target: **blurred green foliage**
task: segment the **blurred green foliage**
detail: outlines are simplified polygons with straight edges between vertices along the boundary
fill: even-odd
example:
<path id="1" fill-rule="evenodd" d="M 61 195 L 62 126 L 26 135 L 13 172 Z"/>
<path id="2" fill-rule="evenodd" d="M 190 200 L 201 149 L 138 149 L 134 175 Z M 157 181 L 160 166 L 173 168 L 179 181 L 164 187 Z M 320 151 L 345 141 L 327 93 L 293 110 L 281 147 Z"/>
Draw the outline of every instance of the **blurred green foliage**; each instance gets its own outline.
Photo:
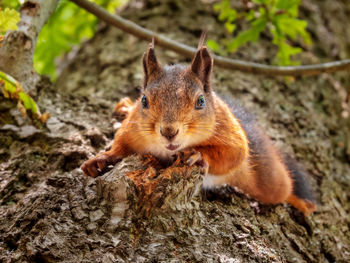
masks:
<path id="1" fill-rule="evenodd" d="M 50 76 L 53 81 L 57 76 L 55 60 L 67 52 L 69 52 L 74 45 L 79 45 L 85 39 L 91 38 L 97 30 L 98 19 L 93 15 L 71 2 L 67 0 L 61 0 L 56 9 L 40 33 L 34 55 L 34 66 L 38 73 Z M 19 20 L 19 15 L 18 10 L 21 4 L 19 0 L 0 0 L 0 35 L 6 31 L 17 29 L 16 25 Z M 115 12 L 115 9 L 128 2 L 128 0 L 89 0 L 107 9 L 110 12 Z"/>
<path id="2" fill-rule="evenodd" d="M 272 43 L 278 47 L 278 51 L 274 62 L 279 65 L 285 66 L 292 65 L 297 65 L 300 63 L 290 58 L 303 50 L 298 47 L 294 47 L 289 44 L 289 40 L 297 41 L 302 40 L 305 44 L 310 45 L 311 41 L 310 36 L 306 30 L 307 22 L 298 18 L 298 10 L 301 0 L 249 0 L 245 1 L 246 7 L 244 11 L 240 12 L 230 7 L 230 0 L 222 0 L 214 5 L 214 9 L 219 13 L 218 19 L 223 22 L 227 31 L 235 35 L 233 39 L 226 39 L 222 41 L 225 47 L 225 51 L 215 40 L 208 40 L 207 45 L 213 50 L 219 53 L 234 52 L 243 45 L 249 42 L 254 42 L 258 41 L 262 32 L 268 31 L 272 37 Z M 236 21 L 246 19 L 250 27 L 247 30 L 236 32 Z"/>
<path id="3" fill-rule="evenodd" d="M 18 9 L 20 6 L 21 5 L 19 0 L 0 0 L 0 8 L 5 9 L 5 8 L 9 8 L 13 9 L 18 10 Z"/>
<path id="4" fill-rule="evenodd" d="M 0 36 L 5 34 L 6 31 L 11 30 L 16 30 L 17 28 L 17 24 L 20 20 L 20 15 L 18 11 L 17 10 L 20 5 L 19 1 L 13 0 L 0 0 Z"/>
<path id="5" fill-rule="evenodd" d="M 53 81 L 57 78 L 55 59 L 61 56 L 66 52 L 70 51 L 73 46 L 81 43 L 85 39 L 91 38 L 97 29 L 98 19 L 93 15 L 71 2 L 67 0 L 61 0 L 57 8 L 43 28 L 39 36 L 34 56 L 34 68 L 41 74 L 49 75 Z M 91 1 L 105 8 L 110 12 L 115 12 L 116 8 L 127 2 L 127 0 L 93 0 Z"/>
<path id="6" fill-rule="evenodd" d="M 20 15 L 15 9 L 5 8 L 3 11 L 1 8 L 0 13 L 0 36 L 5 34 L 6 31 L 11 30 L 16 30 L 17 28 L 17 24 L 20 20 Z"/>

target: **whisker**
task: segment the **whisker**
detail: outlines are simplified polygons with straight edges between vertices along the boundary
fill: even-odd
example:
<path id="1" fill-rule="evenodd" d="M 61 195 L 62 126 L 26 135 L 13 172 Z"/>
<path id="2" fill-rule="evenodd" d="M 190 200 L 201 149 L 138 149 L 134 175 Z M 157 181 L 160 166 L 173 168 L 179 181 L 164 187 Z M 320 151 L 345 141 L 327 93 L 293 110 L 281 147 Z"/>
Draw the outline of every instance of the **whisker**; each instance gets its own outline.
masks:
<path id="1" fill-rule="evenodd" d="M 189 129 L 187 133 L 187 134 L 198 135 L 208 135 L 208 133 L 211 133 L 213 137 L 214 138 L 218 141 L 226 145 L 230 144 L 228 142 L 230 141 L 228 136 L 225 136 L 225 134 L 220 133 L 216 130 L 209 129 L 205 127 L 204 126 L 199 128 L 198 126 L 193 129 Z"/>
<path id="2" fill-rule="evenodd" d="M 212 137 L 213 138 L 217 141 L 224 145 L 230 145 L 229 140 L 222 138 L 221 134 L 219 134 L 216 132 L 215 131 L 213 132 L 210 131 L 206 132 L 206 130 L 200 130 L 198 129 L 194 131 L 187 132 L 187 135 L 193 136 L 197 136 L 208 135 L 208 133 L 211 133 Z M 220 137 L 217 136 L 221 135 L 220 136 Z"/>

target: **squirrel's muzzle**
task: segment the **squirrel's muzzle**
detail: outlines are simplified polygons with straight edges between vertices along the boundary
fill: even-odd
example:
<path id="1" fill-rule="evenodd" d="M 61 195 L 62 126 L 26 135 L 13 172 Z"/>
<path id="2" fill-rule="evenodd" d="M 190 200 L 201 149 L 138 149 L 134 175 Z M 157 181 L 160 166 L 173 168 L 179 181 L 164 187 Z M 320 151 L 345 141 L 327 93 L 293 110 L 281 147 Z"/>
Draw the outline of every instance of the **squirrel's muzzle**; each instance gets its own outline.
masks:
<path id="1" fill-rule="evenodd" d="M 174 139 L 179 132 L 179 129 L 177 129 L 171 126 L 167 126 L 163 127 L 161 125 L 160 130 L 160 134 L 164 137 L 170 141 L 174 140 Z"/>

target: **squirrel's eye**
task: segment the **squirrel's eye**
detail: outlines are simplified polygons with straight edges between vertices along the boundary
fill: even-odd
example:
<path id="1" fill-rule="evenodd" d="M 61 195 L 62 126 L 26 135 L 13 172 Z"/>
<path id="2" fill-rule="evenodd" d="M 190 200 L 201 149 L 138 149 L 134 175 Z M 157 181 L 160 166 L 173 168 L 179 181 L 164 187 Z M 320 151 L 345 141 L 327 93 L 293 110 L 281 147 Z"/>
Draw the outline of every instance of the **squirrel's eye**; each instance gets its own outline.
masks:
<path id="1" fill-rule="evenodd" d="M 145 95 L 143 95 L 141 101 L 143 109 L 144 108 L 149 108 L 148 100 L 147 99 Z"/>
<path id="2" fill-rule="evenodd" d="M 197 100 L 196 103 L 195 108 L 198 109 L 203 109 L 205 105 L 205 99 L 203 95 L 200 95 Z"/>

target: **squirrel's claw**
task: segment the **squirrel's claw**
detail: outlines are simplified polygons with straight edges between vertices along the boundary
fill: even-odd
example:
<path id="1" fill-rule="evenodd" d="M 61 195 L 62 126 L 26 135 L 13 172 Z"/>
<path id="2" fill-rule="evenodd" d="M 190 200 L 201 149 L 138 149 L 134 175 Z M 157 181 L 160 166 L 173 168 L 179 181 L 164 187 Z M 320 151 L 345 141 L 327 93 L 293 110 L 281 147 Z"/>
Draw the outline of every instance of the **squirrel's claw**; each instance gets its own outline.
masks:
<path id="1" fill-rule="evenodd" d="M 200 167 L 200 171 L 202 175 L 206 175 L 208 174 L 209 166 L 208 162 L 203 158 L 200 152 L 196 151 L 187 159 L 186 164 L 190 166 L 197 165 Z"/>
<path id="2" fill-rule="evenodd" d="M 187 159 L 186 164 L 190 166 L 194 165 L 197 161 L 199 161 L 202 157 L 200 152 L 196 152 L 194 153 Z"/>
<path id="3" fill-rule="evenodd" d="M 112 160 L 109 155 L 103 154 L 100 155 L 95 157 L 84 162 L 81 168 L 86 176 L 95 177 L 104 173 L 109 165 L 113 164 Z"/>
<path id="4" fill-rule="evenodd" d="M 200 170 L 201 174 L 205 176 L 206 175 L 207 175 L 209 170 L 209 166 L 208 162 L 204 159 L 202 159 L 196 162 L 196 164 L 200 166 Z"/>
<path id="5" fill-rule="evenodd" d="M 94 166 L 88 165 L 86 161 L 81 167 L 81 168 L 86 176 L 95 177 L 98 175 L 98 171 L 96 167 Z"/>

